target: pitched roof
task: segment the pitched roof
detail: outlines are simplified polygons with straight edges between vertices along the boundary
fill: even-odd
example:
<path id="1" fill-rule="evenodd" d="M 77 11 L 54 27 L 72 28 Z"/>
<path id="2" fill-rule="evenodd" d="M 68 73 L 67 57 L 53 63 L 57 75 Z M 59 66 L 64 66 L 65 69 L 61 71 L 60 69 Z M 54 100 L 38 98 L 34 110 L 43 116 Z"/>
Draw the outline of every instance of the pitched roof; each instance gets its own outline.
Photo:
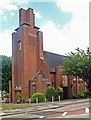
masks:
<path id="1" fill-rule="evenodd" d="M 44 52 L 44 58 L 49 67 L 53 69 L 54 68 L 59 65 L 61 65 L 66 57 L 67 56 L 56 54 L 57 53 L 53 53 L 45 51 Z"/>

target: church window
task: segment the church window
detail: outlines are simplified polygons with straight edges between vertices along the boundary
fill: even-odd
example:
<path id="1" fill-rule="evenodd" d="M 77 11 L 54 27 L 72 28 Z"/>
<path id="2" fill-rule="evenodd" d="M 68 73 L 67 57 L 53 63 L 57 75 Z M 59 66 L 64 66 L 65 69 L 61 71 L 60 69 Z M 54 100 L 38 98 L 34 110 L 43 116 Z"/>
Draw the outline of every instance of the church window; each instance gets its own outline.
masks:
<path id="1" fill-rule="evenodd" d="M 19 50 L 21 50 L 21 41 L 19 44 Z"/>

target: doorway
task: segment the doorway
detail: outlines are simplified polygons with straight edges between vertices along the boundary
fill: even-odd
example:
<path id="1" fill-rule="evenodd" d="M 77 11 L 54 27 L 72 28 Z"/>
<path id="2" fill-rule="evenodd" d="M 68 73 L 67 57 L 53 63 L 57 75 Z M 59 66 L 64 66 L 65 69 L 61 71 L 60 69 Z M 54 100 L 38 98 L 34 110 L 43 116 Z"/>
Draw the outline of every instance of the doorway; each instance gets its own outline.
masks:
<path id="1" fill-rule="evenodd" d="M 63 88 L 63 97 L 64 101 L 66 99 L 68 99 L 68 88 L 69 87 L 65 86 Z"/>

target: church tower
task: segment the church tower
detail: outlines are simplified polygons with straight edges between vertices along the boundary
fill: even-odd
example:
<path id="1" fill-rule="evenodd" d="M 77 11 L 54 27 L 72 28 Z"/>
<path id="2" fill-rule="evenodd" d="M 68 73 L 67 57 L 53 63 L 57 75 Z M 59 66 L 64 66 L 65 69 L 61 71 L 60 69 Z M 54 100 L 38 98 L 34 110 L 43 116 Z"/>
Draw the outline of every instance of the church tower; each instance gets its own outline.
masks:
<path id="1" fill-rule="evenodd" d="M 36 73 L 40 70 L 41 70 L 41 58 L 42 60 L 44 56 L 43 53 L 43 34 L 40 30 L 39 32 L 39 28 L 35 26 L 35 16 L 33 12 L 33 9 L 30 8 L 26 10 L 21 8 L 19 11 L 19 26 L 12 35 L 12 101 L 15 101 L 17 92 L 21 92 L 21 93 L 25 98 L 25 99 L 29 98 L 29 80 L 31 80 Z"/>

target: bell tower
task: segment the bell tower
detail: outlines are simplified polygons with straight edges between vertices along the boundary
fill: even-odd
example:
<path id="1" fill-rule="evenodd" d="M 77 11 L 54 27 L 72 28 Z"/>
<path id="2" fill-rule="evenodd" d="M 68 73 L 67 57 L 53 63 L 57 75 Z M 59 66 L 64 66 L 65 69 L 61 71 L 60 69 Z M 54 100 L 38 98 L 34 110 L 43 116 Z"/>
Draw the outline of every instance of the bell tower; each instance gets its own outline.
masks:
<path id="1" fill-rule="evenodd" d="M 30 8 L 26 10 L 21 8 L 19 11 L 19 26 L 12 35 L 12 101 L 16 101 L 16 93 L 19 92 L 23 95 L 25 99 L 29 98 L 29 80 L 31 80 L 36 73 L 40 70 L 41 70 L 41 58 L 45 57 L 44 56 L 43 51 L 43 34 L 40 30 L 39 32 L 39 28 L 35 26 L 35 16 L 32 8 Z"/>

